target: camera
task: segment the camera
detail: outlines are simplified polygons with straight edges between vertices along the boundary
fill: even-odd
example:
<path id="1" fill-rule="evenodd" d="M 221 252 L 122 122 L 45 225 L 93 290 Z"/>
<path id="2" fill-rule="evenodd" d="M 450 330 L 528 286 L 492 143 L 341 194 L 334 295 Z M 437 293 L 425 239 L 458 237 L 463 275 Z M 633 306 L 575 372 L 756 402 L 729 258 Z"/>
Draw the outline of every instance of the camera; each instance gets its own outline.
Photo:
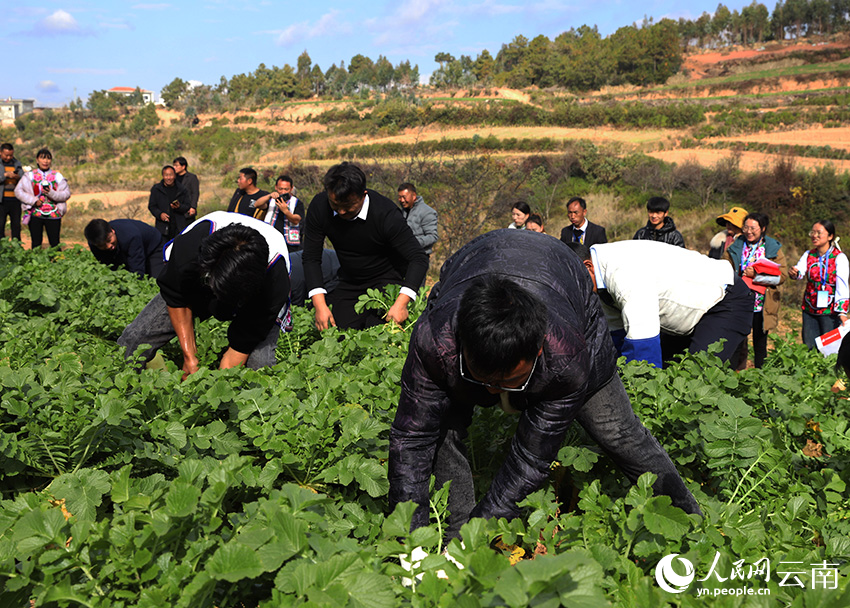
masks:
<path id="1" fill-rule="evenodd" d="M 291 195 L 290 193 L 286 193 L 279 196 L 280 200 L 284 200 L 282 201 L 287 202 L 291 199 Z"/>

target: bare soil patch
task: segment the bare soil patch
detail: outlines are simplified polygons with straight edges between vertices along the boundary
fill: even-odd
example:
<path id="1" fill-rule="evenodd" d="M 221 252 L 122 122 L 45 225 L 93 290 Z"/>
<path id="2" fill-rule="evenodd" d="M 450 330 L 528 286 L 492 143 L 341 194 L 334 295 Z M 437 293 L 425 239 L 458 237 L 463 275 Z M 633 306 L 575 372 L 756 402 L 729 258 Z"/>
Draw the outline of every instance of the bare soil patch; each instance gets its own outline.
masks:
<path id="1" fill-rule="evenodd" d="M 839 149 L 850 149 L 850 127 L 824 128 L 815 125 L 813 128 L 778 132 L 769 132 L 729 138 L 719 138 L 711 141 L 733 141 L 766 143 L 780 145 L 828 146 Z"/>
<path id="2" fill-rule="evenodd" d="M 94 192 L 77 194 L 73 194 L 68 201 L 69 212 L 76 208 L 82 208 L 87 209 L 91 200 L 100 200 L 110 212 L 115 211 L 117 212 L 131 200 L 135 198 L 143 197 L 146 199 L 150 196 L 150 191 L 112 191 L 110 192 Z M 113 219 L 124 216 L 117 215 L 106 219 Z M 104 213 L 108 213 L 105 208 Z"/>
<path id="3" fill-rule="evenodd" d="M 780 47 L 775 45 L 765 46 L 760 49 L 746 49 L 734 48 L 717 52 L 700 53 L 686 56 L 681 69 L 689 71 L 691 80 L 698 80 L 707 76 L 710 70 L 719 64 L 740 62 L 755 59 L 777 59 L 798 51 L 806 51 L 849 48 L 850 44 L 846 40 L 826 43 L 813 44 L 807 43 L 796 43 Z"/>
<path id="4" fill-rule="evenodd" d="M 649 155 L 669 163 L 680 163 L 694 160 L 701 165 L 707 167 L 715 165 L 718 161 L 728 158 L 734 153 L 730 150 L 707 150 L 697 149 L 666 150 L 648 153 Z M 765 170 L 773 165 L 780 155 L 754 152 L 742 152 L 740 160 L 740 168 L 745 171 L 753 172 Z M 807 169 L 813 169 L 831 165 L 839 172 L 845 172 L 850 171 L 850 161 L 794 157 L 796 167 Z"/>

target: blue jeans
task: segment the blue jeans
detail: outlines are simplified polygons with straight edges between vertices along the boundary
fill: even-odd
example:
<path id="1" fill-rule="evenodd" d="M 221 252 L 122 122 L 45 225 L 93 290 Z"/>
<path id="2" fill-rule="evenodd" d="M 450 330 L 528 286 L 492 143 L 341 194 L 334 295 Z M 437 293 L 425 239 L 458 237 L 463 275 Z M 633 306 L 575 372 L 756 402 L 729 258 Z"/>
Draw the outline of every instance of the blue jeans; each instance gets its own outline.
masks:
<path id="1" fill-rule="evenodd" d="M 702 514 L 697 502 L 685 485 L 675 466 L 662 446 L 642 424 L 633 410 L 628 396 L 618 374 L 615 373 L 609 382 L 592 394 L 578 412 L 576 420 L 634 484 L 644 472 L 656 473 L 657 479 L 653 487 L 656 494 L 669 495 L 673 504 L 688 513 Z M 452 481 L 448 500 L 449 518 L 447 538 L 459 537 L 460 527 L 467 521 L 475 505 L 472 473 L 462 441 L 466 433 L 449 430 L 438 443 L 433 470 L 438 488 L 448 480 Z"/>
<path id="2" fill-rule="evenodd" d="M 803 343 L 811 349 L 816 349 L 815 339 L 827 332 L 839 327 L 841 323 L 839 315 L 835 313 L 828 315 L 814 315 L 804 311 L 802 314 L 802 335 Z"/>
<path id="3" fill-rule="evenodd" d="M 161 295 L 157 294 L 122 333 L 117 342 L 121 346 L 125 348 L 125 359 L 129 360 L 140 346 L 148 344 L 149 348 L 140 353 L 143 364 L 153 359 L 157 351 L 164 346 L 175 337 L 176 333 L 170 319 L 167 306 Z M 250 354 L 245 366 L 254 369 L 275 365 L 275 351 L 280 327 L 274 323 L 267 336 Z"/>

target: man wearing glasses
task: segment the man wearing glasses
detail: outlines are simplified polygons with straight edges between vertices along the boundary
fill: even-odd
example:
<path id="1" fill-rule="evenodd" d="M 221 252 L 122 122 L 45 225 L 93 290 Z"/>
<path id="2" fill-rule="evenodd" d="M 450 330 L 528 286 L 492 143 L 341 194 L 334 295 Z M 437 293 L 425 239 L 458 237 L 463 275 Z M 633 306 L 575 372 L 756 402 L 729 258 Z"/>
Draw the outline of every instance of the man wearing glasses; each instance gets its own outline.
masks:
<path id="1" fill-rule="evenodd" d="M 648 470 L 659 476 L 654 490 L 670 496 L 674 504 L 693 514 L 701 511 L 662 447 L 636 417 L 616 370 L 616 355 L 597 296 L 581 260 L 560 242 L 529 231 L 499 230 L 478 237 L 455 254 L 443 265 L 439 283 L 432 289 L 427 308 L 414 329 L 402 378 L 401 398 L 390 436 L 389 475 L 391 505 L 410 500 L 418 504 L 412 523 L 413 528 L 428 524 L 429 478 L 434 473 L 438 487 L 450 480 L 448 537 L 457 537 L 461 526 L 471 517 L 518 517 L 517 503 L 544 484 L 570 423 L 576 419 L 596 442 L 609 454 L 632 482 Z M 463 443 L 476 406 L 498 406 L 520 414 L 517 431 L 503 463 L 485 496 L 476 505 L 471 471 Z"/>

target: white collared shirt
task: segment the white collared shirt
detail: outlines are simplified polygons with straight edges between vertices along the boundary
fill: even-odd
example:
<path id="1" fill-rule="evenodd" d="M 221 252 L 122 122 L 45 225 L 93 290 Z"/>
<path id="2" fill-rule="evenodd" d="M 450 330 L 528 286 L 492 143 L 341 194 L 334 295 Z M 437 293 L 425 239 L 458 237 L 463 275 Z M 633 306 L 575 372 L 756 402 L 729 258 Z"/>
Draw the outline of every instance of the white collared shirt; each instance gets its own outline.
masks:
<path id="1" fill-rule="evenodd" d="M 365 221 L 367 217 L 369 206 L 370 199 L 368 193 L 365 196 L 363 204 L 359 213 L 355 217 L 347 221 L 352 221 L 360 219 Z M 336 211 L 333 211 L 334 218 L 339 215 Z"/>
<path id="2" fill-rule="evenodd" d="M 348 221 L 354 221 L 359 219 L 365 221 L 368 214 L 370 200 L 368 193 L 367 193 L 364 199 L 363 205 L 359 213 L 355 217 Z M 403 286 L 400 291 L 403 294 L 408 296 L 412 301 L 416 301 L 417 293 L 413 290 Z M 324 288 L 315 288 L 308 293 L 308 299 L 318 294 L 328 294 L 327 290 Z M 337 211 L 333 211 L 334 216 L 338 215 Z"/>

